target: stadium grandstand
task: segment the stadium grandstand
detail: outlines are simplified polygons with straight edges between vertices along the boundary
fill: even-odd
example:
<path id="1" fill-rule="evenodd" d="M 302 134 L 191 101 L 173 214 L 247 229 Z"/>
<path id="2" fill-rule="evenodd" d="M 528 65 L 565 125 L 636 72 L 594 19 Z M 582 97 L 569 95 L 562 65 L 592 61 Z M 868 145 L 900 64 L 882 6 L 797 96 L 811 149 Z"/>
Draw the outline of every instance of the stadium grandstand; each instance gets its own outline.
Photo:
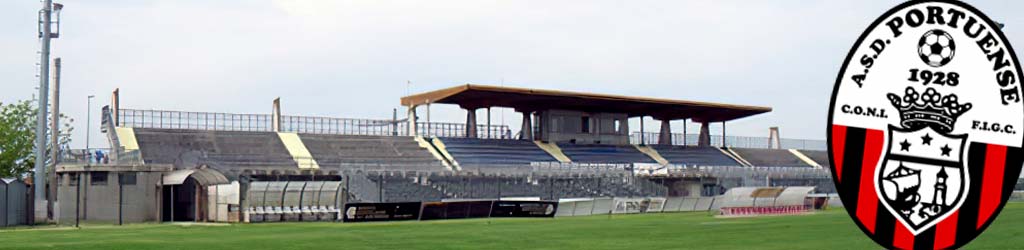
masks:
<path id="1" fill-rule="evenodd" d="M 62 214 L 86 214 L 82 220 L 175 221 L 221 221 L 328 220 L 348 202 L 392 202 L 519 198 L 543 200 L 612 197 L 715 197 L 734 187 L 808 186 L 818 193 L 833 193 L 824 141 L 780 139 L 775 129 L 769 137 L 726 136 L 725 123 L 772 111 L 766 107 L 482 85 L 461 85 L 402 97 L 399 103 L 407 108 L 405 119 L 361 119 L 283 115 L 276 99 L 271 114 L 241 114 L 133 109 L 120 107 L 118 90 L 113 91 L 111 103 L 102 110 L 102 128 L 113 148 L 106 164 L 67 158 L 59 167 L 59 199 L 72 199 L 77 195 L 87 196 L 86 205 L 77 212 L 73 202 L 60 202 Z M 430 122 L 430 105 L 456 105 L 467 111 L 465 123 Z M 490 108 L 511 108 L 523 116 L 515 134 L 507 124 L 491 124 Z M 671 120 L 699 124 L 697 133 L 672 133 Z M 659 132 L 644 131 L 643 121 L 650 117 L 661 122 Z M 149 189 L 122 193 L 123 185 L 148 185 Z M 711 123 L 721 123 L 721 134 L 711 135 Z M 486 110 L 486 124 L 478 124 L 478 110 Z M 629 119 L 639 119 L 641 126 L 633 132 Z M 417 114 L 422 107 L 428 110 L 424 120 Z"/>

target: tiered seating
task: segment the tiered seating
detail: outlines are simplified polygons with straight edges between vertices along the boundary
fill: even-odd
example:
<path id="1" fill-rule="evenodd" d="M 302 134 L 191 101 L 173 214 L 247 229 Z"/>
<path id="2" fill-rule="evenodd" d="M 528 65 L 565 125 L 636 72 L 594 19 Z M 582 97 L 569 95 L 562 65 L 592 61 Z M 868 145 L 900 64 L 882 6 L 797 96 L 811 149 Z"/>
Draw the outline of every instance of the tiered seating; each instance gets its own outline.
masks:
<path id="1" fill-rule="evenodd" d="M 444 198 L 446 198 L 444 194 L 435 188 L 421 184 L 416 179 L 411 177 L 391 176 L 386 175 L 384 176 L 369 176 L 369 178 L 378 184 L 383 178 L 383 197 L 386 202 L 399 202 L 422 201 L 439 201 Z"/>
<path id="2" fill-rule="evenodd" d="M 598 145 L 586 145 L 563 143 L 557 143 L 563 153 L 570 158 L 573 162 L 586 163 L 656 163 L 655 161 L 632 146 Z"/>
<path id="3" fill-rule="evenodd" d="M 812 167 L 787 150 L 769 149 L 731 148 L 735 153 L 755 166 L 766 167 Z"/>
<path id="4" fill-rule="evenodd" d="M 625 197 L 637 197 L 662 195 L 666 188 L 640 179 L 636 179 L 642 186 L 635 185 L 620 177 L 604 177 L 582 178 L 563 177 L 528 179 L 524 177 L 497 177 L 493 176 L 485 177 L 436 176 L 430 178 L 430 183 L 437 189 L 443 191 L 449 198 L 476 199 L 492 199 L 504 197 L 539 197 L 543 199 L 573 198 L 610 196 Z"/>
<path id="5" fill-rule="evenodd" d="M 463 165 L 508 164 L 528 164 L 532 162 L 553 162 L 557 160 L 546 152 L 538 147 L 533 142 L 518 140 L 477 139 L 463 138 L 443 138 L 443 142 L 447 150 L 457 162 Z"/>
<path id="6" fill-rule="evenodd" d="M 651 145 L 661 156 L 673 164 L 692 166 L 736 166 L 741 165 L 734 160 L 717 149 L 709 147 L 695 147 L 677 146 Z"/>
<path id="7" fill-rule="evenodd" d="M 830 167 L 828 153 L 827 151 L 805 150 L 799 150 L 801 153 L 810 158 L 815 162 L 824 167 Z"/>
<path id="8" fill-rule="evenodd" d="M 530 181 L 522 177 L 472 177 L 450 176 L 435 176 L 430 178 L 431 185 L 452 198 L 470 199 L 471 198 L 494 199 L 502 197 L 545 197 L 549 196 L 549 190 L 547 185 L 540 185 Z"/>
<path id="9" fill-rule="evenodd" d="M 814 186 L 817 193 L 835 193 L 837 192 L 833 181 L 829 178 L 770 178 L 771 186 Z"/>
<path id="10" fill-rule="evenodd" d="M 296 166 L 296 163 L 275 133 L 269 132 L 208 131 L 168 129 L 147 129 L 135 128 L 135 135 L 143 157 L 147 163 L 153 163 L 174 164 L 180 167 L 192 167 L 203 164 L 223 168 L 246 167 L 281 167 Z"/>
<path id="11" fill-rule="evenodd" d="M 420 147 L 413 137 L 397 136 L 373 136 L 351 135 L 327 135 L 299 134 L 306 147 L 321 167 L 330 166 L 336 166 L 348 164 L 368 164 L 413 165 L 422 165 L 426 167 L 444 168 L 426 149 Z"/>

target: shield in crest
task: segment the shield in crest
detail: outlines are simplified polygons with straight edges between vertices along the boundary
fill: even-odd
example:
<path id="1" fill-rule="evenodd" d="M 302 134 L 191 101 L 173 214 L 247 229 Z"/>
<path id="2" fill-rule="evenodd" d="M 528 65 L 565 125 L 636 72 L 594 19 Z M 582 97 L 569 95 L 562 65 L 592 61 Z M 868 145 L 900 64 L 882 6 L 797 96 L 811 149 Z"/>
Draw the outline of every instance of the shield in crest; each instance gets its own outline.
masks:
<path id="1" fill-rule="evenodd" d="M 887 209 L 915 235 L 933 226 L 950 214 L 962 204 L 970 179 L 963 160 L 963 155 L 967 135 L 954 135 L 939 132 L 929 127 L 914 129 L 906 129 L 894 126 L 889 126 L 889 148 L 884 157 L 883 164 L 875 174 L 878 195 Z"/>

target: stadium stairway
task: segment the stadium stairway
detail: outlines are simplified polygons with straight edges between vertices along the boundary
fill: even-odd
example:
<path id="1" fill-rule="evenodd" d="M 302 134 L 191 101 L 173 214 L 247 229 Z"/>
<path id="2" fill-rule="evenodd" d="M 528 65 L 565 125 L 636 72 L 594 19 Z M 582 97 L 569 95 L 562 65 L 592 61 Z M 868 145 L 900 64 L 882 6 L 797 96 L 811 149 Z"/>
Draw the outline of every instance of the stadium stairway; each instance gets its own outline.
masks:
<path id="1" fill-rule="evenodd" d="M 815 168 L 822 168 L 822 165 L 819 164 L 809 157 L 801 152 L 795 149 L 789 149 L 787 150 L 791 153 L 796 157 L 805 163 Z"/>
<path id="2" fill-rule="evenodd" d="M 670 164 L 670 162 L 666 159 L 656 150 L 646 145 L 633 145 L 635 146 L 637 150 L 646 155 L 654 160 L 658 163 L 664 166 Z"/>
<path id="3" fill-rule="evenodd" d="M 827 151 L 815 150 L 800 150 L 798 151 L 816 163 L 824 168 L 830 167 L 829 157 Z"/>

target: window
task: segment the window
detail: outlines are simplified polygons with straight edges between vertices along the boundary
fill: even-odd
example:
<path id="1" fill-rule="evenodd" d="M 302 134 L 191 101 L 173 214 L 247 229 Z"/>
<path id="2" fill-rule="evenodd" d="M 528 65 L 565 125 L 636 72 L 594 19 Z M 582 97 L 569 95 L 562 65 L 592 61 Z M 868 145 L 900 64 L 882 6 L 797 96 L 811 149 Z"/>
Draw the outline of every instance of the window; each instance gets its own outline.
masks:
<path id="1" fill-rule="evenodd" d="M 71 174 L 67 174 L 67 176 L 69 180 L 69 186 L 78 186 L 79 178 L 79 174 L 77 173 L 73 173 Z"/>
<path id="2" fill-rule="evenodd" d="M 614 130 L 616 133 L 620 133 L 622 132 L 621 127 L 621 121 L 619 119 L 615 119 L 614 122 Z"/>
<path id="3" fill-rule="evenodd" d="M 590 133 L 590 117 L 588 116 L 582 116 L 581 119 L 581 133 Z"/>
<path id="4" fill-rule="evenodd" d="M 90 175 L 90 185 L 99 186 L 107 185 L 108 173 L 106 172 L 92 172 L 88 175 Z"/>
<path id="5" fill-rule="evenodd" d="M 119 175 L 121 179 L 120 180 L 121 185 L 136 185 L 137 181 L 137 173 L 132 172 L 130 173 L 120 173 Z"/>

